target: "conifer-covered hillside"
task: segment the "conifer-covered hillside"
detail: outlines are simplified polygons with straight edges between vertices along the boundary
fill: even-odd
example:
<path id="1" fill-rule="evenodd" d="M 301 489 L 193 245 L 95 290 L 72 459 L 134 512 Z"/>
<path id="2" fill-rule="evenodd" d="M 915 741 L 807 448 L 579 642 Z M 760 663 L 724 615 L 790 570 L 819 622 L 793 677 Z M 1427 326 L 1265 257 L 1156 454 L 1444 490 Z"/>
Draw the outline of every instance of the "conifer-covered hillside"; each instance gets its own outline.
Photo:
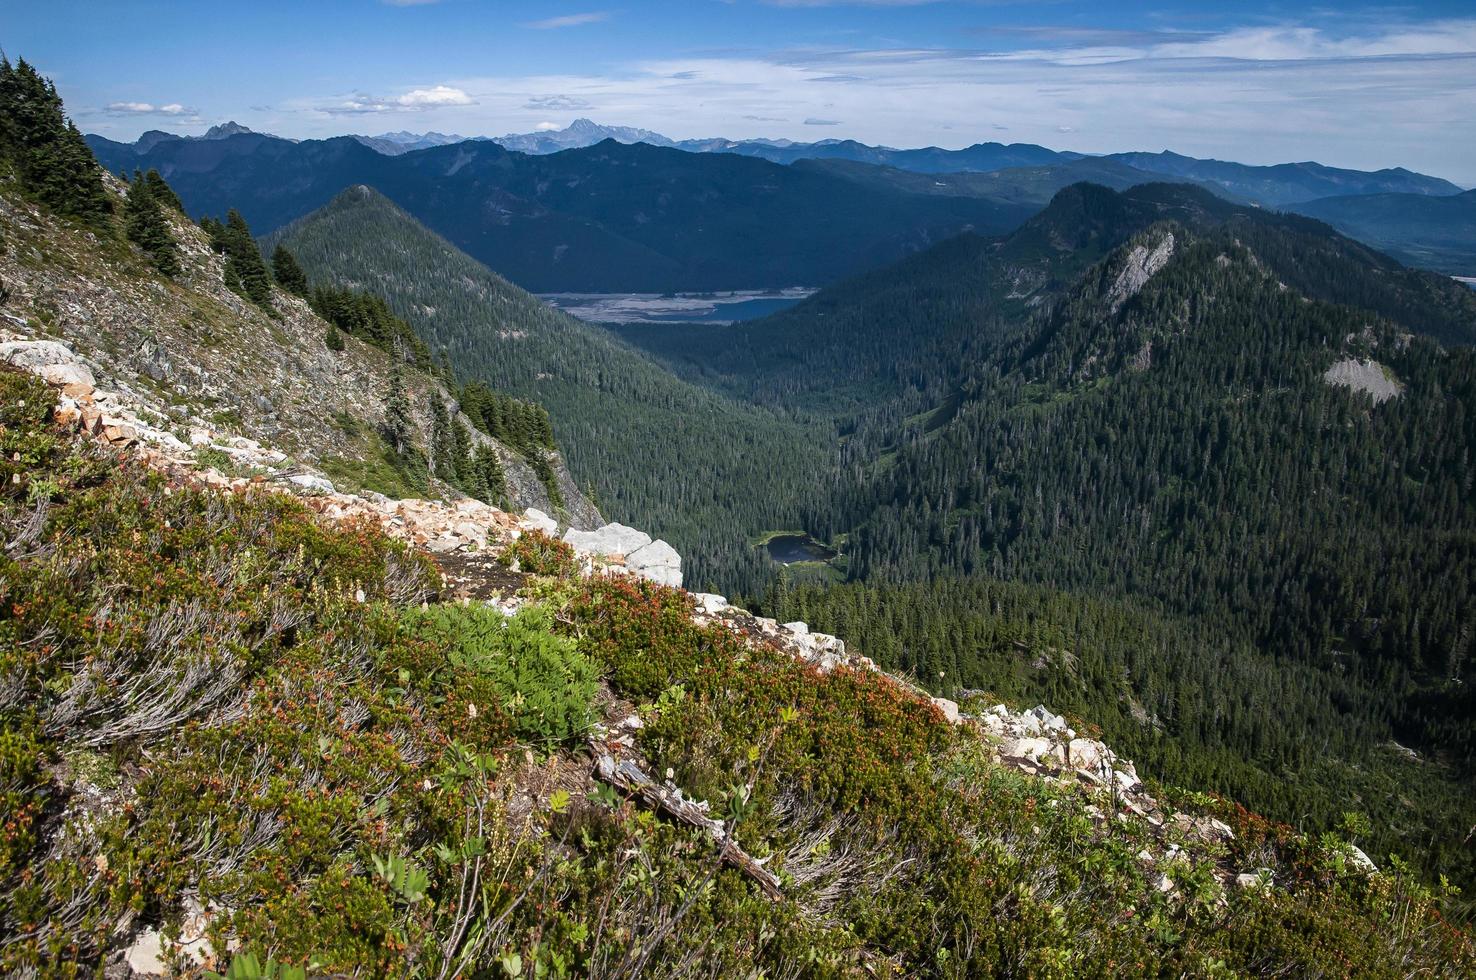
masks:
<path id="1" fill-rule="evenodd" d="M 371 188 L 355 186 L 337 197 L 330 205 L 268 238 L 269 246 L 284 243 L 316 280 L 376 291 L 427 340 L 436 360 L 462 381 L 475 379 L 549 408 L 557 436 L 582 487 L 591 485 L 605 515 L 634 525 L 657 527 L 689 559 L 688 578 L 695 584 L 753 595 L 767 587 L 770 568 L 748 545 L 751 537 L 796 523 L 800 502 L 810 498 L 835 457 L 825 431 L 675 378 L 655 362 L 606 333 L 549 306 L 452 247 Z"/>

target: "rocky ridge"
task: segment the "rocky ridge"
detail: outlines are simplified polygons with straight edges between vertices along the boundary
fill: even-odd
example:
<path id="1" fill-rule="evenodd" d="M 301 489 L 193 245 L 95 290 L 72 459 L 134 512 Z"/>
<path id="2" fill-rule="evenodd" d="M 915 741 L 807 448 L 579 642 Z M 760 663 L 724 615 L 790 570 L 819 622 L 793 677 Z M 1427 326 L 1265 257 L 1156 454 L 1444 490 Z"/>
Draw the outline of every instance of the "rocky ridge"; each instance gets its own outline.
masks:
<path id="1" fill-rule="evenodd" d="M 61 222 L 22 200 L 0 193 L 0 343 L 51 342 L 59 348 L 33 348 L 15 356 L 49 361 L 48 366 L 94 385 L 93 401 L 111 419 L 173 435 L 175 443 L 195 444 L 190 433 L 230 430 L 236 438 L 273 446 L 284 457 L 267 464 L 279 468 L 289 461 L 307 473 L 337 462 L 339 470 L 355 470 L 377 455 L 373 432 L 382 424 L 393 372 L 392 356 L 349 336 L 342 352 L 329 351 L 323 340 L 329 328 L 301 298 L 276 290 L 271 315 L 224 286 L 223 258 L 213 251 L 204 232 L 178 214 L 170 218 L 183 269 L 174 282 L 152 273 L 136 254 Z M 406 368 L 403 379 L 415 443 L 429 445 L 432 398 L 439 398 L 467 428 L 475 442 L 495 450 L 505 475 L 512 506 L 557 510 L 541 480 L 521 454 L 473 427 L 443 383 L 421 372 Z M 603 522 L 555 452 L 548 456 L 563 503 L 564 519 L 575 527 L 595 527 Z M 250 448 L 222 447 L 245 465 L 257 465 Z M 164 447 L 177 453 L 181 447 L 164 439 Z M 121 194 L 121 184 L 110 178 L 112 190 Z"/>

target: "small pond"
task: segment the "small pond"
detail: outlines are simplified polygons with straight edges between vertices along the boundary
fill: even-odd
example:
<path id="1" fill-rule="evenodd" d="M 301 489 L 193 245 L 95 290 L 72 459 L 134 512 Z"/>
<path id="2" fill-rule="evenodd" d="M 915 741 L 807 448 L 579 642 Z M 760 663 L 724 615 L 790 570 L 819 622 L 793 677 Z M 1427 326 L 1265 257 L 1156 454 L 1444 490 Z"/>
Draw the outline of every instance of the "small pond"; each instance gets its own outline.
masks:
<path id="1" fill-rule="evenodd" d="M 775 536 L 767 542 L 766 547 L 772 559 L 785 565 L 800 562 L 829 561 L 837 556 L 837 552 L 812 538 L 807 534 L 784 534 Z"/>

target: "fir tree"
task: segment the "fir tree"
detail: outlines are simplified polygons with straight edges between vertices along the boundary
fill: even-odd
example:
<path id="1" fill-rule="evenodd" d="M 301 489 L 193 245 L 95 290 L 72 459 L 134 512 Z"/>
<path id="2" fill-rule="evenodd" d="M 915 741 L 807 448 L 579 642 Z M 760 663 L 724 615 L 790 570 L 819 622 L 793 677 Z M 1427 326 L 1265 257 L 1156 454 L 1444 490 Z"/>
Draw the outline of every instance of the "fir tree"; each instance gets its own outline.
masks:
<path id="1" fill-rule="evenodd" d="M 272 253 L 272 270 L 278 284 L 286 291 L 294 295 L 305 298 L 309 295 L 309 287 L 307 277 L 292 254 L 285 246 L 278 244 Z"/>
<path id="2" fill-rule="evenodd" d="M 404 386 L 403 374 L 400 366 L 397 362 L 391 374 L 385 412 L 385 435 L 397 455 L 403 456 L 409 446 L 411 423 L 409 406 Z"/>
<path id="3" fill-rule="evenodd" d="M 113 209 L 103 184 L 102 171 L 78 129 L 66 119 L 62 102 L 53 84 L 22 59 L 14 65 L 0 56 L 0 157 L 11 165 L 26 192 L 56 212 L 76 218 L 100 228 L 107 226 Z"/>
<path id="4" fill-rule="evenodd" d="M 172 235 L 169 224 L 149 182 L 137 172 L 127 191 L 125 206 L 125 227 L 128 238 L 146 252 L 157 269 L 166 276 L 174 277 L 180 270 L 177 245 Z"/>
<path id="5" fill-rule="evenodd" d="M 151 168 L 144 176 L 150 191 L 162 207 L 169 208 L 181 214 L 185 213 L 184 206 L 173 190 L 156 169 Z"/>
<path id="6" fill-rule="evenodd" d="M 255 240 L 245 220 L 235 209 L 230 209 L 221 237 L 227 258 L 228 274 L 228 284 L 232 273 L 239 286 L 239 291 L 253 302 L 267 310 L 271 309 L 272 279 Z"/>

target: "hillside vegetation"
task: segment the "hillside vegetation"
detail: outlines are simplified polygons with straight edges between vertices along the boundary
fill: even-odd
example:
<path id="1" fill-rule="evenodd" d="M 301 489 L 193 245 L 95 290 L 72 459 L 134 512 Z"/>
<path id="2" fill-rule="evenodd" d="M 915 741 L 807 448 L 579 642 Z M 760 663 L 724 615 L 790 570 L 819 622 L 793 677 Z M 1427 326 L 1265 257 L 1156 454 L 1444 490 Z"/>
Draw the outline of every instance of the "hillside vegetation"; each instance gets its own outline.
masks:
<path id="1" fill-rule="evenodd" d="M 843 666 L 824 672 L 714 626 L 697 626 L 685 593 L 623 580 L 569 578 L 558 548 L 518 552 L 534 572 L 517 617 L 483 606 L 418 607 L 440 588 L 434 566 L 366 526 L 329 527 L 286 499 L 264 492 L 235 496 L 167 481 L 66 437 L 50 425 L 51 396 L 36 380 L 0 372 L 0 441 L 5 451 L 0 529 L 24 549 L 4 562 L 4 719 L 0 923 L 8 972 L 90 969 L 160 951 L 181 963 L 230 963 L 233 976 L 261 970 L 399 975 L 714 976 L 752 971 L 794 976 L 1236 973 L 1326 970 L 1402 977 L 1408 968 L 1457 977 L 1476 965 L 1469 939 L 1438 920 L 1435 897 L 1401 874 L 1368 874 L 1337 838 L 1311 839 L 1224 808 L 1236 834 L 1227 852 L 1184 841 L 1164 859 L 1147 823 L 1094 818 L 1111 799 L 1001 768 L 974 729 L 950 727 L 938 709 L 881 674 Z M 777 876 L 781 898 L 770 899 L 700 831 L 667 821 L 590 777 L 582 743 L 635 706 L 644 722 L 624 736 L 646 764 L 722 815 L 729 835 Z M 1219 862 L 1267 869 L 1250 885 L 1226 891 L 1213 873 Z"/>
<path id="2" fill-rule="evenodd" d="M 657 527 L 689 560 L 689 582 L 754 595 L 768 585 L 768 565 L 747 547 L 747 539 L 770 528 L 792 526 L 798 518 L 798 502 L 809 499 L 834 458 L 821 430 L 780 418 L 773 412 L 683 382 L 608 334 L 556 310 L 492 272 L 428 230 L 373 189 L 358 186 L 268 240 L 286 244 L 313 278 L 355 288 L 373 287 L 404 317 L 459 379 L 479 381 L 546 406 L 580 485 L 591 486 L 606 516 L 636 525 Z M 763 474 L 764 492 L 752 492 L 757 475 Z"/>

